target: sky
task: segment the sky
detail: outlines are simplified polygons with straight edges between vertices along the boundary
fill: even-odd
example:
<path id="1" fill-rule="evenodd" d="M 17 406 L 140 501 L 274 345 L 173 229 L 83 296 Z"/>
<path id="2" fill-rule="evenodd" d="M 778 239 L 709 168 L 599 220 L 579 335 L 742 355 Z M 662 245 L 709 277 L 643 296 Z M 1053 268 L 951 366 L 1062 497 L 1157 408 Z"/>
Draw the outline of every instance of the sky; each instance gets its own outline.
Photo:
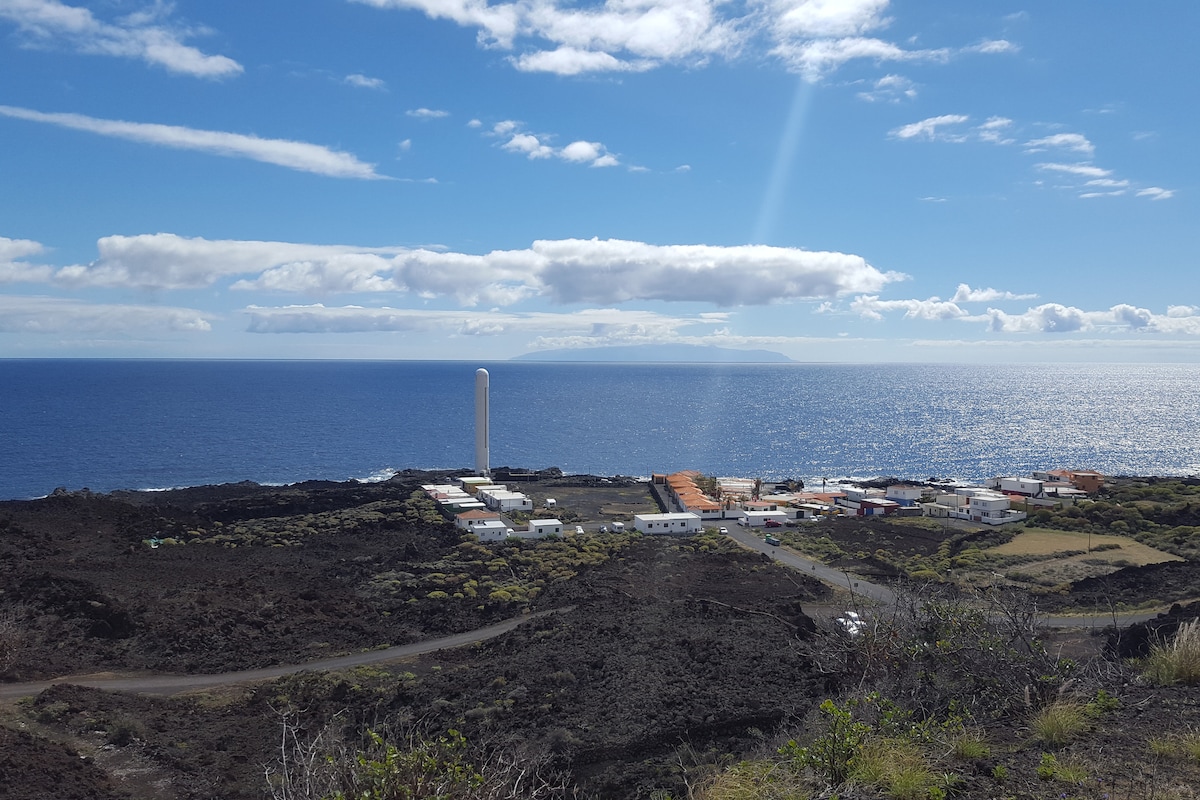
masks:
<path id="1" fill-rule="evenodd" d="M 583 0 L 206 0 L 0 0 L 0 358 L 208 358 L 501 360 L 540 350 L 671 343 L 768 350 L 809 362 L 1200 362 L 1200 160 L 1197 153 L 1200 4 L 1191 0 L 964 2 L 960 0 Z"/>

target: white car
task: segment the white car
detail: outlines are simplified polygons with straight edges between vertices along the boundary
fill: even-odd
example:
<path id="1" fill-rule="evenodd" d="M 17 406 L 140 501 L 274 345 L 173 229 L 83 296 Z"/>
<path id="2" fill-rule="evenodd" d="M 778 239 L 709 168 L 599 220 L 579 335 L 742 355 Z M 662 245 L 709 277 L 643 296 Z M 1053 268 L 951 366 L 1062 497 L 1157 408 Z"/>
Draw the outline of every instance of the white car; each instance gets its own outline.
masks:
<path id="1" fill-rule="evenodd" d="M 575 525 L 575 534 L 579 535 L 584 534 L 584 530 L 582 526 L 577 525 L 576 527 Z"/>
<path id="2" fill-rule="evenodd" d="M 719 533 L 723 535 L 727 535 L 729 532 L 727 527 L 720 527 L 719 529 Z"/>

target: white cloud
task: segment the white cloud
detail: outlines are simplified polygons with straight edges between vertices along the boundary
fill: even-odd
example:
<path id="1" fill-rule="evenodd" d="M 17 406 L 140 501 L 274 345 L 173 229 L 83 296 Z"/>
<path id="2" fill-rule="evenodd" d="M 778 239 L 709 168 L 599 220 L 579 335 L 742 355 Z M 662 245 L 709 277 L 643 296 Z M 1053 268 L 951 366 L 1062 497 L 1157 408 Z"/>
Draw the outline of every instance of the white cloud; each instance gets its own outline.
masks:
<path id="1" fill-rule="evenodd" d="M 23 260 L 29 256 L 42 254 L 44 247 L 37 241 L 0 237 L 0 284 L 21 282 L 40 283 L 48 281 L 53 273 L 50 266 L 26 264 Z"/>
<path id="2" fill-rule="evenodd" d="M 586 163 L 594 167 L 607 167 L 619 165 L 620 161 L 617 156 L 609 152 L 602 143 L 579 140 L 557 149 L 546 142 L 553 137 L 542 135 L 537 135 L 524 131 L 522 123 L 511 120 L 505 120 L 495 124 L 490 134 L 508 139 L 500 147 L 510 152 L 522 153 L 532 160 L 555 158 L 571 163 Z"/>
<path id="3" fill-rule="evenodd" d="M 387 90 L 386 82 L 382 79 L 370 77 L 360 74 L 350 74 L 344 79 L 345 83 L 352 86 L 376 90 Z"/>
<path id="4" fill-rule="evenodd" d="M 91 264 L 63 267 L 54 272 L 50 282 L 67 287 L 101 287 L 166 290 L 203 288 L 234 277 L 233 289 L 325 295 L 341 293 L 405 293 L 424 298 L 452 298 L 464 306 L 507 306 L 535 296 L 561 303 L 614 304 L 635 301 L 694 301 L 718 306 L 759 305 L 795 299 L 825 299 L 856 292 L 873 292 L 906 276 L 881 272 L 856 255 L 764 246 L 658 245 L 622 240 L 577 239 L 537 241 L 528 249 L 491 252 L 483 255 L 400 248 L 363 248 L 271 242 L 210 240 L 155 234 L 129 237 L 112 235 L 97 242 L 101 257 Z"/>
<path id="5" fill-rule="evenodd" d="M 1008 137 L 1007 132 L 1013 124 L 1013 119 L 997 116 L 993 116 L 980 125 L 976 127 L 975 132 L 979 139 L 983 141 L 998 144 L 1011 144 L 1014 140 Z"/>
<path id="6" fill-rule="evenodd" d="M 890 131 L 889 135 L 893 138 L 906 140 L 911 139 L 919 139 L 933 141 L 948 141 L 957 142 L 966 140 L 962 133 L 947 133 L 945 129 L 959 126 L 969 121 L 970 117 L 966 115 L 948 114 L 929 118 L 901 126 Z"/>
<path id="7" fill-rule="evenodd" d="M 906 50 L 892 43 L 875 38 L 847 37 L 838 39 L 790 40 L 780 42 L 771 51 L 807 80 L 815 82 L 830 74 L 848 62 L 860 59 L 872 60 L 877 62 L 898 61 L 925 61 L 946 62 L 952 56 L 948 49 L 920 50 Z"/>
<path id="8" fill-rule="evenodd" d="M 637 72 L 649 70 L 657 64 L 644 58 L 633 62 L 619 59 L 606 52 L 589 51 L 565 46 L 548 51 L 539 51 L 525 54 L 509 60 L 521 72 L 544 72 L 567 76 L 589 73 L 614 72 Z"/>
<path id="9" fill-rule="evenodd" d="M 1078 163 L 1074 164 L 1056 163 L 1040 163 L 1036 165 L 1038 169 L 1089 178 L 1104 178 L 1112 174 L 1111 170 L 1105 169 L 1089 164 Z"/>
<path id="10" fill-rule="evenodd" d="M 42 253 L 44 249 L 42 244 L 33 240 L 15 239 L 0 236 L 0 262 L 7 262 Z"/>
<path id="11" fill-rule="evenodd" d="M 1013 43 L 1002 39 L 996 40 L 986 40 L 976 45 L 965 47 L 963 52 L 973 52 L 983 54 L 1003 54 L 1017 52 L 1020 48 Z"/>
<path id="12" fill-rule="evenodd" d="M 1055 303 L 1051 303 L 1028 309 L 1024 314 L 1013 315 L 994 309 L 988 309 L 987 316 L 990 329 L 995 332 L 1012 333 L 1070 333 L 1100 330 L 1127 330 L 1148 332 L 1200 334 L 1200 320 L 1189 317 L 1175 318 L 1153 314 L 1150 310 L 1126 304 L 1118 304 L 1105 311 L 1088 311 Z"/>
<path id="13" fill-rule="evenodd" d="M 244 310 L 249 318 L 248 330 L 257 333 L 347 333 L 387 331 L 394 332 L 437 333 L 463 336 L 538 335 L 537 347 L 563 346 L 566 341 L 578 340 L 590 345 L 667 340 L 677 338 L 679 329 L 700 324 L 714 324 L 717 320 L 668 316 L 646 311 L 635 311 L 606 308 L 587 309 L 569 313 L 513 313 L 497 311 L 434 311 L 422 309 L 371 308 L 357 306 L 327 307 L 321 304 L 272 308 L 252 306 Z"/>
<path id="14" fill-rule="evenodd" d="M 1036 298 L 1037 294 L 1018 294 L 1007 291 L 1002 291 L 991 288 L 983 289 L 973 289 L 967 284 L 963 283 L 958 286 L 952 301 L 957 302 L 993 302 L 999 300 L 1023 300 Z"/>
<path id="15" fill-rule="evenodd" d="M 439 119 L 444 118 L 449 116 L 449 112 L 444 110 L 437 110 L 422 107 L 422 108 L 413 109 L 406 111 L 406 116 L 424 120 Z"/>
<path id="16" fill-rule="evenodd" d="M 415 10 L 435 19 L 449 19 L 462 26 L 477 28 L 481 46 L 512 50 L 520 46 L 522 53 L 508 60 L 519 70 L 567 75 L 648 70 L 666 64 L 702 65 L 715 56 L 733 58 L 757 45 L 765 35 L 771 53 L 809 80 L 819 80 L 850 60 L 901 61 L 945 61 L 957 54 L 1011 52 L 1016 46 L 999 39 L 956 49 L 908 50 L 894 43 L 866 35 L 887 28 L 891 21 L 886 15 L 890 0 L 752 0 L 744 5 L 715 0 L 608 0 L 582 7 L 564 0 L 518 0 L 490 4 L 484 0 L 351 0 L 380 8 Z"/>
<path id="17" fill-rule="evenodd" d="M 1032 153 L 1044 151 L 1048 149 L 1061 149 L 1081 153 L 1089 157 L 1094 154 L 1095 147 L 1083 134 L 1073 133 L 1060 133 L 1032 140 L 1026 143 L 1026 152 Z"/>
<path id="18" fill-rule="evenodd" d="M 13 333 L 57 334 L 62 333 L 93 333 L 116 334 L 144 331 L 165 331 L 204 332 L 211 330 L 210 315 L 190 309 L 136 305 L 88 303 L 65 299 L 39 296 L 18 296 L 0 295 L 0 332 Z"/>
<path id="19" fill-rule="evenodd" d="M 167 18 L 173 6 L 156 2 L 148 11 L 127 16 L 110 23 L 101 21 L 87 8 L 67 5 L 56 0 L 0 0 L 0 19 L 8 19 L 17 25 L 28 47 L 66 46 L 84 54 L 134 58 L 175 73 L 207 78 L 221 78 L 240 74 L 244 69 L 238 62 L 225 56 L 207 55 L 182 41 L 206 31 L 172 22 Z"/>
<path id="20" fill-rule="evenodd" d="M 293 263 L 332 261 L 346 255 L 372 253 L 371 249 L 272 242 L 217 240 L 181 237 L 171 234 L 146 234 L 135 236 L 109 236 L 98 240 L 99 259 L 90 264 L 63 267 L 55 272 L 52 282 L 67 287 L 111 287 L 153 290 L 195 289 L 210 286 L 222 278 L 247 274 L 255 274 Z M 346 278 L 337 278 L 337 285 L 345 284 Z"/>
<path id="21" fill-rule="evenodd" d="M 882 300 L 876 295 L 859 295 L 849 304 L 849 310 L 867 319 L 881 320 L 889 313 L 902 312 L 905 319 L 983 323 L 994 333 L 1029 334 L 1058 334 L 1096 331 L 1107 333 L 1122 331 L 1145 333 L 1200 335 L 1200 309 L 1184 306 L 1170 307 L 1166 315 L 1157 315 L 1147 309 L 1127 304 L 1117 304 L 1106 310 L 1090 311 L 1057 303 L 1046 303 L 1015 314 L 990 307 L 982 314 L 971 314 L 961 308 L 958 303 L 1028 299 L 1037 295 L 1023 295 L 991 289 L 972 289 L 966 284 L 960 284 L 952 301 L 943 301 L 936 297 L 925 300 L 914 299 Z M 826 313 L 833 312 L 833 307 L 826 302 L 817 311 Z"/>
<path id="22" fill-rule="evenodd" d="M 228 157 L 245 158 L 288 168 L 332 177 L 366 179 L 385 179 L 374 171 L 373 165 L 361 162 L 351 154 L 308 143 L 278 139 L 264 139 L 256 136 L 167 125 L 101 119 L 72 113 L 46 113 L 20 108 L 0 105 L 0 115 L 31 121 L 40 122 L 126 140 L 185 150 L 198 151 Z"/>
<path id="23" fill-rule="evenodd" d="M 868 319 L 881 320 L 886 312 L 903 311 L 905 318 L 928 320 L 960 319 L 968 314 L 953 302 L 942 301 L 935 297 L 927 300 L 881 300 L 876 296 L 859 296 L 852 301 L 850 307 L 852 311 Z"/>
<path id="24" fill-rule="evenodd" d="M 870 102 L 887 102 L 896 103 L 904 99 L 914 99 L 918 94 L 914 83 L 905 77 L 893 74 L 889 74 L 873 82 L 871 89 L 857 94 L 860 99 Z"/>
<path id="25" fill-rule="evenodd" d="M 662 246 L 624 240 L 568 240 L 534 242 L 532 252 L 541 260 L 539 274 L 544 293 L 562 303 L 617 303 L 635 300 L 692 301 L 712 303 L 719 306 L 760 305 L 787 299 L 832 297 L 851 292 L 871 291 L 905 277 L 896 273 L 881 273 L 859 256 L 756 245 L 725 247 L 702 245 L 678 245 Z"/>
<path id="26" fill-rule="evenodd" d="M 1163 200 L 1168 199 L 1174 196 L 1175 190 L 1164 189 L 1160 187 L 1148 187 L 1137 192 L 1135 196 L 1142 197 L 1147 197 L 1153 200 Z"/>
<path id="27" fill-rule="evenodd" d="M 990 329 L 994 332 L 1019 333 L 1025 332 L 1060 333 L 1088 330 L 1092 327 L 1085 312 L 1077 308 L 1064 306 L 1055 302 L 1027 310 L 1024 314 L 1012 315 L 996 309 L 988 309 L 987 313 L 990 320 Z"/>
<path id="28" fill-rule="evenodd" d="M 537 136 L 525 133 L 516 133 L 502 147 L 507 150 L 524 154 L 531 159 L 540 159 L 553 157 L 555 149 L 542 143 Z"/>

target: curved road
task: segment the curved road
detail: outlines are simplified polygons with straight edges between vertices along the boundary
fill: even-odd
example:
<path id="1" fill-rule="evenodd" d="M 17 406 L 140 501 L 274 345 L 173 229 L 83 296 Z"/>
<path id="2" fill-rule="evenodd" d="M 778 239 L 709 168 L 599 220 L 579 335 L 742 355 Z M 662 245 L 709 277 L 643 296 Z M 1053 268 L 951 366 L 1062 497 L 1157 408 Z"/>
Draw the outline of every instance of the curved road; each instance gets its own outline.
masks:
<path id="1" fill-rule="evenodd" d="M 896 594 L 887 587 L 871 583 L 851 574 L 806 558 L 787 548 L 768 544 L 761 538 L 747 530 L 740 528 L 728 528 L 727 536 L 748 549 L 766 554 L 779 563 L 815 577 L 833 587 L 848 590 L 853 598 L 864 599 L 883 605 L 894 605 L 897 599 Z M 1043 622 L 1044 627 L 1065 628 L 1103 628 L 1115 625 L 1123 626 L 1154 619 L 1161 611 L 1129 613 L 1105 614 L 1044 617 Z"/>
<path id="2" fill-rule="evenodd" d="M 0 700 L 35 695 L 56 684 L 69 684 L 109 690 L 158 695 L 169 695 L 192 690 L 272 679 L 307 670 L 333 670 L 398 659 L 471 644 L 496 637 L 536 618 L 572 609 L 568 607 L 530 613 L 475 630 L 436 639 L 293 665 L 281 665 L 258 669 L 215 674 L 118 676 L 113 675 L 71 676 L 36 682 L 0 684 Z"/>

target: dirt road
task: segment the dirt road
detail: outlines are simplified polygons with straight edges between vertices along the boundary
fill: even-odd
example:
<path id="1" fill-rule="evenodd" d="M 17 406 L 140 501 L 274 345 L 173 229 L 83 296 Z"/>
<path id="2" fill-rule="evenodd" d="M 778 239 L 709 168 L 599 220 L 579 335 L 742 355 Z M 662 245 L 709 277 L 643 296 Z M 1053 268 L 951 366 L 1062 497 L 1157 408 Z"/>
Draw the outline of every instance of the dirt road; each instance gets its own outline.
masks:
<path id="1" fill-rule="evenodd" d="M 119 675 L 113 674 L 70 676 L 43 681 L 0 685 L 0 699 L 9 699 L 35 695 L 56 684 L 71 684 L 108 690 L 157 695 L 170 695 L 188 691 L 272 679 L 307 670 L 334 670 L 399 659 L 476 643 L 498 636 L 538 617 L 569 610 L 569 607 L 526 614 L 472 631 L 415 643 L 292 665 L 282 665 L 252 670 L 214 674 L 182 675 Z"/>

